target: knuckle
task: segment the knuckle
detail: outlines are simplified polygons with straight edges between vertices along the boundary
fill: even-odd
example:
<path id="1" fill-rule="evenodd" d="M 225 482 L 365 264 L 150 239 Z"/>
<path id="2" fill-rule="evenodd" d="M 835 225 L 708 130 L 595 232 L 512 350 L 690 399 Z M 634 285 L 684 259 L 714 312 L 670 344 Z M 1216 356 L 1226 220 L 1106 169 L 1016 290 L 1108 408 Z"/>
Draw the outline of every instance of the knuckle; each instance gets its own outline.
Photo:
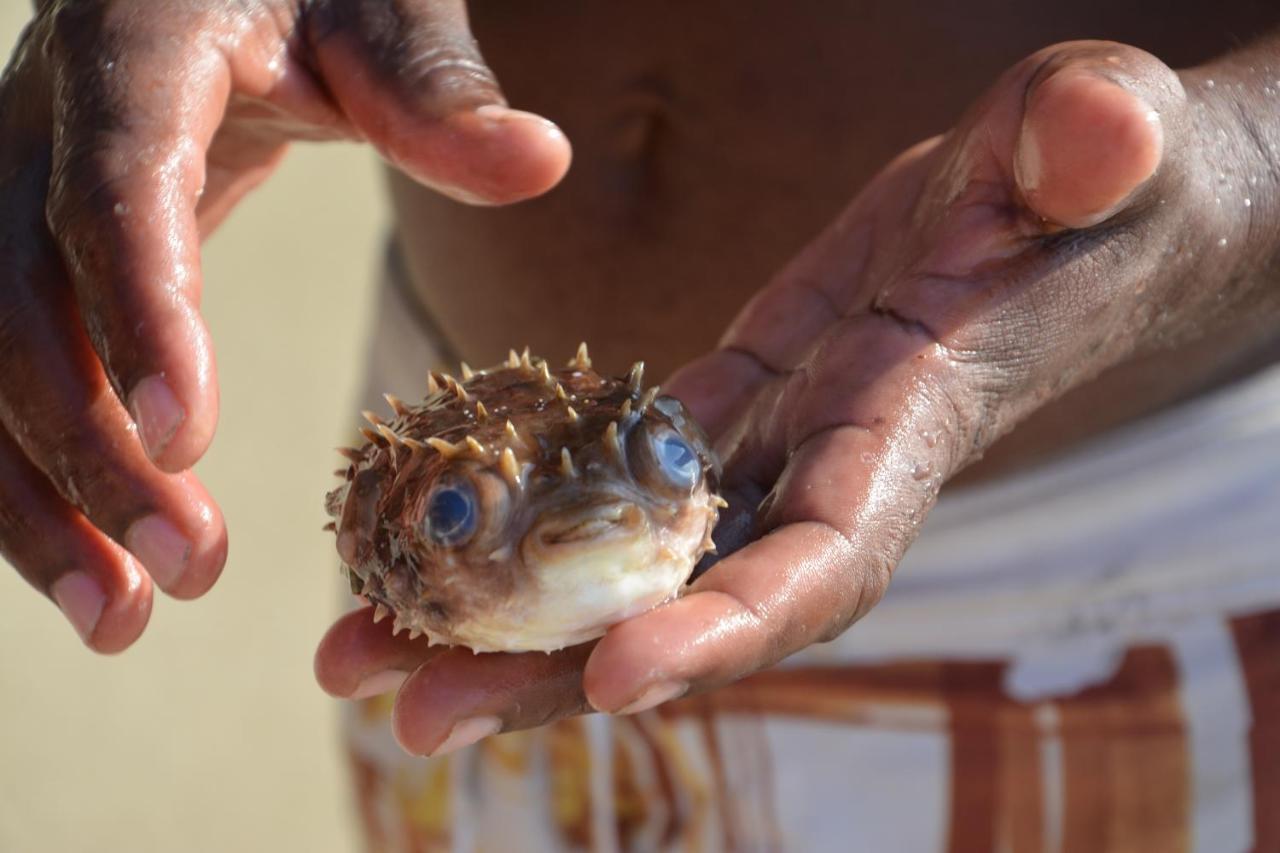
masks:
<path id="1" fill-rule="evenodd" d="M 329 23 L 317 37 L 325 40 L 336 37 L 353 40 L 384 86 L 398 97 L 431 111 L 501 100 L 496 78 L 483 59 L 476 43 L 464 23 L 447 10 L 432 9 L 432 5 L 402 0 L 391 1 L 348 3 L 327 2 L 321 6 Z"/>
<path id="2" fill-rule="evenodd" d="M 4 424 L 14 442 L 66 501 L 87 515 L 102 502 L 93 497 L 101 493 L 102 487 L 115 479 L 114 468 L 119 459 L 120 441 L 103 433 L 101 426 L 101 410 L 115 404 L 105 387 L 80 399 L 69 399 L 45 392 L 41 387 L 28 392 L 9 387 L 0 401 Z M 5 333 L 0 341 L 9 351 L 30 349 L 24 344 L 12 345 L 13 337 Z"/>
<path id="3" fill-rule="evenodd" d="M 983 381 L 978 377 L 993 376 L 998 372 L 993 370 L 965 371 L 954 370 L 933 377 L 925 396 L 930 405 L 933 424 L 930 434 L 940 457 L 939 468 L 948 474 L 957 471 L 977 456 L 995 439 L 996 415 L 1004 392 L 998 380 Z"/>
<path id="4" fill-rule="evenodd" d="M 87 227 L 125 233 L 124 219 L 135 202 L 163 201 L 181 205 L 189 194 L 186 179 L 196 154 L 192 140 L 166 140 L 160 145 L 123 137 L 109 130 L 87 132 L 77 138 L 59 140 L 45 207 L 46 219 L 57 235 Z"/>
<path id="5" fill-rule="evenodd" d="M 30 293 L 20 288 L 10 288 L 5 291 L 0 302 L 0 362 L 11 375 L 19 375 L 24 368 L 32 366 L 25 343 L 35 318 L 35 302 Z"/>
<path id="6" fill-rule="evenodd" d="M 882 599 L 887 591 L 898 557 L 891 549 L 873 548 L 851 548 L 845 562 L 846 577 L 843 586 L 843 590 L 824 625 L 816 635 L 815 642 L 825 643 L 833 641 L 842 635 L 851 626 L 870 612 Z"/>
<path id="7" fill-rule="evenodd" d="M 90 204 L 105 204 L 113 206 L 123 202 L 118 191 L 112 192 L 118 185 L 118 179 L 112 176 L 99 156 L 83 156 L 78 151 L 63 151 L 63 156 L 55 166 L 50 179 L 49 190 L 45 206 L 46 218 L 54 234 L 65 237 L 68 230 L 72 229 Z"/>
<path id="8" fill-rule="evenodd" d="M 48 45 L 55 51 L 81 41 L 100 23 L 101 18 L 98 4 L 83 2 L 76 0 L 64 0 L 63 2 L 45 3 L 43 7 L 47 23 Z"/>
<path id="9" fill-rule="evenodd" d="M 501 101 L 501 95 L 496 78 L 471 45 L 461 43 L 446 35 L 426 33 L 395 47 L 381 62 L 387 72 L 387 81 L 399 99 L 412 103 L 430 114 L 441 115 L 448 110 Z"/>
<path id="10" fill-rule="evenodd" d="M 477 88 L 496 89 L 496 79 L 472 43 L 462 43 L 446 35 L 428 33 L 413 48 L 413 53 L 401 57 L 401 66 L 409 75 L 409 84 L 429 98 L 451 97 L 463 90 Z"/>
<path id="11" fill-rule="evenodd" d="M 61 0 L 46 5 L 47 35 L 45 49 L 46 55 L 70 58 L 96 54 L 112 42 L 108 37 L 111 5 L 100 0 Z"/>
<path id="12" fill-rule="evenodd" d="M 52 484 L 64 499 L 110 535 L 120 535 L 127 525 L 128 520 L 140 514 L 133 506 L 142 490 L 115 488 L 119 480 L 113 443 L 104 439 L 95 429 L 87 428 L 64 414 L 52 423 L 42 441 L 45 449 L 41 456 L 42 466 Z"/>

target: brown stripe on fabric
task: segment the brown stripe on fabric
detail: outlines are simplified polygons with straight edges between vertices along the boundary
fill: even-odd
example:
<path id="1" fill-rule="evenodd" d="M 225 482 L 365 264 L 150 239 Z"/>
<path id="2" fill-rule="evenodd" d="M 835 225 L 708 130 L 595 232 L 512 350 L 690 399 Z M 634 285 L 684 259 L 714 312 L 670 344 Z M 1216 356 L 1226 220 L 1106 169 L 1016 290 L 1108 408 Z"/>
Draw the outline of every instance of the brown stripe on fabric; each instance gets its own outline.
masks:
<path id="1" fill-rule="evenodd" d="M 702 756 L 710 770 L 706 796 L 718 819 L 719 833 L 718 850 L 781 850 L 782 835 L 777 814 L 773 755 L 765 727 L 768 717 L 774 713 L 758 700 L 758 685 L 749 680 L 734 686 L 737 694 L 732 709 L 726 709 L 719 700 L 721 690 L 666 704 L 658 710 L 665 726 L 672 727 L 682 719 L 696 724 L 702 748 Z M 728 718 L 732 719 L 732 729 L 723 728 Z"/>
<path id="2" fill-rule="evenodd" d="M 944 695 L 948 697 L 950 734 L 949 829 L 947 849 L 952 852 L 996 850 L 996 822 L 1000 760 L 999 713 L 1002 698 L 1001 681 L 1004 665 L 995 663 L 948 663 L 941 666 L 940 683 Z M 989 697 L 985 702 L 980 697 Z"/>
<path id="3" fill-rule="evenodd" d="M 927 662 L 875 666 L 809 667 L 765 671 L 706 695 L 667 704 L 664 713 L 675 715 L 697 712 L 703 701 L 713 714 L 735 714 L 798 717 L 859 724 L 885 724 L 884 710 L 896 706 L 942 708 L 944 703 L 943 663 Z"/>
<path id="4" fill-rule="evenodd" d="M 673 845 L 690 820 L 688 796 L 682 798 L 677 795 L 672 769 L 668 765 L 661 745 L 644 723 L 646 718 L 652 717 L 657 725 L 666 724 L 655 712 L 650 714 L 615 718 L 615 724 L 630 726 L 649 753 L 652 768 L 656 777 L 666 819 L 660 836 L 662 848 L 666 849 Z"/>
<path id="5" fill-rule="evenodd" d="M 614 822 L 618 843 L 624 850 L 638 846 L 633 837 L 645 837 L 667 833 L 670 817 L 667 801 L 660 789 L 659 772 L 653 765 L 651 750 L 627 718 L 617 718 L 611 722 L 609 727 L 613 744 L 614 766 L 614 800 L 617 818 Z"/>
<path id="6" fill-rule="evenodd" d="M 1044 735 L 1035 724 L 1034 706 L 1009 698 L 1003 687 L 1007 664 L 987 662 L 945 663 L 942 670 L 943 693 L 947 700 L 951 749 L 950 762 L 950 819 L 948 849 L 952 851 L 985 851 L 997 849 L 1020 853 L 1045 849 L 1044 788 L 1041 742 Z"/>
<path id="7" fill-rule="evenodd" d="M 569 847 L 584 847 L 590 844 L 593 827 L 592 814 L 598 806 L 594 799 L 590 782 L 593 757 L 589 748 L 585 722 L 580 718 L 569 718 L 555 723 L 548 727 L 545 741 L 547 749 L 549 799 L 553 826 L 559 831 L 561 840 Z"/>
<path id="8" fill-rule="evenodd" d="M 1003 840 L 1003 848 L 1015 853 L 1046 850 L 1045 783 L 1041 744 L 1045 736 L 1035 724 L 1032 707 L 1011 702 L 1001 710 L 998 777 L 997 837 Z"/>
<path id="9" fill-rule="evenodd" d="M 1107 769 L 1105 739 L 1102 735 L 1085 731 L 1070 738 L 1063 736 L 1063 767 L 1064 791 L 1063 814 L 1063 853 L 1091 853 L 1106 849 L 1108 807 L 1105 780 Z"/>
<path id="10" fill-rule="evenodd" d="M 715 725 L 716 715 L 712 712 L 710 703 L 694 700 L 698 706 L 695 713 L 697 717 L 708 760 L 712 771 L 711 775 L 716 803 L 726 849 L 733 850 L 738 849 L 730 799 L 730 790 L 726 774 L 718 735 Z"/>
<path id="11" fill-rule="evenodd" d="M 1190 832 L 1190 765 L 1185 721 L 1180 707 L 1177 671 L 1171 652 L 1163 646 L 1135 646 L 1128 651 L 1112 679 L 1058 700 L 1063 759 L 1064 790 L 1063 853 L 1110 851 L 1158 851 L 1172 853 L 1187 849 Z"/>
<path id="12" fill-rule="evenodd" d="M 1254 851 L 1280 851 L 1280 611 L 1270 611 L 1232 619 L 1230 625 L 1245 682 L 1251 717 L 1249 740 L 1253 813 Z"/>
<path id="13" fill-rule="evenodd" d="M 783 834 L 780 820 L 777 813 L 776 775 L 774 767 L 773 753 L 764 729 L 765 717 L 759 717 L 756 726 L 758 762 L 755 766 L 756 773 L 753 780 L 756 793 L 757 818 L 761 842 L 768 846 L 764 849 L 783 850 Z"/>

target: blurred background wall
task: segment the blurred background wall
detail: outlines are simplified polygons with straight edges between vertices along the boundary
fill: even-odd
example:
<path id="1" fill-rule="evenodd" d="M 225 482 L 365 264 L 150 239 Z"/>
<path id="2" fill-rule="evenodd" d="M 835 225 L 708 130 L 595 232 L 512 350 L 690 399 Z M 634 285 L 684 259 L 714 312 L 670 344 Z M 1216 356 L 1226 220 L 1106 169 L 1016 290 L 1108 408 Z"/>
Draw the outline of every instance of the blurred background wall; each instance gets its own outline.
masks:
<path id="1" fill-rule="evenodd" d="M 368 151 L 350 146 L 296 147 L 278 174 L 243 204 L 206 246 L 204 310 L 217 346 L 222 395 L 221 423 L 214 445 L 197 469 L 228 519 L 231 549 L 224 577 L 208 596 L 193 602 L 175 602 L 158 594 L 149 630 L 135 647 L 117 658 L 100 658 L 86 651 L 56 609 L 0 564 L 0 850 L 27 853 L 93 851 L 348 851 L 356 848 L 337 733 L 338 706 L 314 685 L 310 656 L 336 610 L 342 585 L 321 505 L 337 458 L 332 449 L 355 423 L 353 405 L 381 236 L 386 224 L 376 160 Z M 0 40 L 6 57 L 29 13 L 26 0 L 0 3 Z"/>

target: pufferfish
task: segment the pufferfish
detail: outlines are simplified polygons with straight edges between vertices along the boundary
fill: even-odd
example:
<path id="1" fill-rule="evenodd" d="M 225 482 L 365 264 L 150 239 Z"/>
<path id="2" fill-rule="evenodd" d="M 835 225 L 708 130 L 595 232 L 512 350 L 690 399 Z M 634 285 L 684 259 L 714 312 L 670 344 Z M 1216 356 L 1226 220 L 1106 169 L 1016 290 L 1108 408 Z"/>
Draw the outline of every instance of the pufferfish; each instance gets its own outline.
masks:
<path id="1" fill-rule="evenodd" d="M 388 395 L 394 415 L 389 421 L 367 411 L 363 447 L 340 449 L 351 464 L 337 472 L 344 482 L 326 496 L 339 554 L 354 591 L 375 606 L 375 620 L 394 616 L 394 630 L 477 651 L 551 651 L 599 637 L 613 624 L 677 597 L 702 555 L 715 549 L 710 536 L 724 502 L 716 493 L 720 470 L 709 440 L 678 400 L 643 386 L 643 363 L 635 364 L 626 378 L 611 378 L 594 371 L 585 343 L 563 369 L 552 369 L 545 360 L 511 352 L 505 364 L 476 372 L 463 364 L 460 379 L 436 372 L 428 376 L 428 397 L 415 406 Z"/>

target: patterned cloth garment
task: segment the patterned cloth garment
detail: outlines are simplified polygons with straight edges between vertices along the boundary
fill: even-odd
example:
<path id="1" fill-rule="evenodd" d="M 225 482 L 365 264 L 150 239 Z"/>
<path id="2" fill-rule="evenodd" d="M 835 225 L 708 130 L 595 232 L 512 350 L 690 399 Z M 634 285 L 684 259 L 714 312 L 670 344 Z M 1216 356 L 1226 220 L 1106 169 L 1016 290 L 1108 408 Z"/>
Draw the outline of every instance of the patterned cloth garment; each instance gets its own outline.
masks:
<path id="1" fill-rule="evenodd" d="M 410 758 L 400 751 L 389 733 L 390 696 L 350 704 L 344 724 L 358 809 L 371 851 L 1089 851 L 1280 851 L 1280 366 L 1107 436 L 1051 463 L 996 483 L 943 495 L 877 610 L 842 636 L 725 689 L 632 717 L 590 716 L 495 738 L 441 759 Z M 377 312 L 364 396 L 373 405 L 384 391 L 416 399 L 428 369 L 448 366 L 428 324 L 404 296 L 392 266 Z"/>

